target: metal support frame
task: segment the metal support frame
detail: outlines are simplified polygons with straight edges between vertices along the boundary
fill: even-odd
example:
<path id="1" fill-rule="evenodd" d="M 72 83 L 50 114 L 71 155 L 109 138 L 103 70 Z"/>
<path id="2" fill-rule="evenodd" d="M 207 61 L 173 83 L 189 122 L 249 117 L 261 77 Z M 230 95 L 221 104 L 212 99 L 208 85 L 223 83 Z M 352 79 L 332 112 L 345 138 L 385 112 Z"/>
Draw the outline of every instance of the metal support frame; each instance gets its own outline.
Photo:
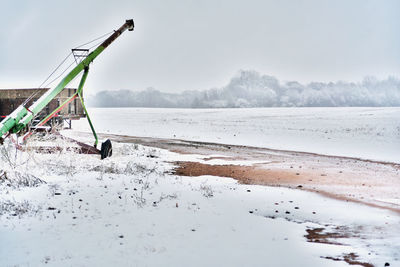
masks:
<path id="1" fill-rule="evenodd" d="M 67 105 L 71 102 L 78 97 L 79 97 L 86 116 L 88 120 L 91 130 L 95 138 L 94 148 L 95 147 L 97 147 L 98 143 L 98 137 L 90 118 L 89 114 L 85 106 L 84 101 L 82 95 L 83 87 L 87 77 L 89 70 L 89 66 L 85 67 L 84 72 L 82 76 L 76 93 L 74 94 L 65 101 L 56 109 L 39 123 L 38 126 L 42 126 L 59 112 Z M 26 136 L 26 137 L 30 136 L 30 134 Z"/>
<path id="2" fill-rule="evenodd" d="M 41 121 L 36 125 L 38 126 L 42 126 L 46 123 L 52 118 L 56 116 L 61 110 L 78 96 L 77 92 L 71 96 L 58 107 L 46 117 Z M 30 131 L 23 136 L 23 140 L 25 140 L 33 134 L 33 133 L 34 132 Z"/>
<path id="3" fill-rule="evenodd" d="M 78 64 L 84 59 L 88 56 L 89 52 L 89 49 L 84 49 L 74 48 L 76 49 L 72 49 L 72 53 L 74 57 L 76 64 Z"/>
<path id="4" fill-rule="evenodd" d="M 86 116 L 95 139 L 94 147 L 97 147 L 98 141 L 98 137 L 95 130 L 90 118 L 89 114 L 85 106 L 84 101 L 82 95 L 83 86 L 85 82 L 89 71 L 89 66 L 85 67 L 84 72 L 81 79 L 77 92 Z"/>
<path id="5" fill-rule="evenodd" d="M 65 101 L 57 108 L 45 118 L 38 124 L 38 126 L 42 126 L 48 121 L 55 116 L 59 112 L 67 105 L 71 102 L 78 96 L 77 92 L 74 94 Z"/>

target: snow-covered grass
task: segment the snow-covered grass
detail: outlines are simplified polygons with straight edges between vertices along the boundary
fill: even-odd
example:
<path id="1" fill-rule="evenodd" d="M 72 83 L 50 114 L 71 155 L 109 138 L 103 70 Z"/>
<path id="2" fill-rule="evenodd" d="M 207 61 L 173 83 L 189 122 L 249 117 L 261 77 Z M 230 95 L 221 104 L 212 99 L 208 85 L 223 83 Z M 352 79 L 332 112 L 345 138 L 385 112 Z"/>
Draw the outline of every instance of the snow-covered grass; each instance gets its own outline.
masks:
<path id="1" fill-rule="evenodd" d="M 85 155 L 64 151 L 54 154 L 40 154 L 17 151 L 6 144 L 0 162 L 0 169 L 10 177 L 16 172 L 38 178 L 42 183 L 10 186 L 6 183 L 0 183 L 0 207 L 16 206 L 5 210 L 0 218 L 0 266 L 38 266 L 46 264 L 50 266 L 136 266 L 347 266 L 345 262 L 328 260 L 322 257 L 337 257 L 353 252 L 360 256 L 359 260 L 382 266 L 388 261 L 393 266 L 400 265 L 400 217 L 394 213 L 357 204 L 328 199 L 313 193 L 283 188 L 238 184 L 235 180 L 208 176 L 196 177 L 178 177 L 171 173 L 172 162 L 181 156 L 165 150 L 144 147 L 139 145 L 114 143 L 114 156 L 101 161 L 98 155 Z M 328 233 L 343 229 L 351 235 L 338 241 L 348 246 L 328 244 L 309 243 L 304 236 L 309 228 L 324 228 Z M 191 160 L 202 160 L 200 155 L 191 155 Z"/>
<path id="2" fill-rule="evenodd" d="M 356 157 L 381 161 L 400 162 L 400 108 L 265 108 L 243 109 L 163 109 L 141 108 L 93 108 L 89 111 L 97 131 L 105 133 L 124 134 L 134 136 L 158 137 L 241 145 L 246 145 L 279 149 L 301 151 L 332 155 Z M 86 120 L 73 121 L 74 130 L 91 131 Z"/>

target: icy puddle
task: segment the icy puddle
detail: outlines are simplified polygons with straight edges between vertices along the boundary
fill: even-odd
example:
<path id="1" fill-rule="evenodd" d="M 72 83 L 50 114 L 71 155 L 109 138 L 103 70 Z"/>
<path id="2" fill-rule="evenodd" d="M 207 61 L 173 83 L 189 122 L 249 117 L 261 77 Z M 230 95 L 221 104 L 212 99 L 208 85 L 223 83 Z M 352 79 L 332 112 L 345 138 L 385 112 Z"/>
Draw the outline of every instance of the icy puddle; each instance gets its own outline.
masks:
<path id="1" fill-rule="evenodd" d="M 351 263 L 366 266 L 400 266 L 400 216 L 390 211 L 348 202 L 329 199 L 314 193 L 284 188 L 240 184 L 233 179 L 210 176 L 190 177 L 177 176 L 171 173 L 174 167 L 169 161 L 178 155 L 165 150 L 130 144 L 114 144 L 114 156 L 102 161 L 95 155 L 83 155 L 65 152 L 49 155 L 8 151 L 9 159 L 17 159 L 10 164 L 3 156 L 0 165 L 3 175 L 0 185 L 0 266 L 111 266 L 327 266 L 347 266 Z M 31 180 L 38 181 L 32 184 L 25 182 Z"/>

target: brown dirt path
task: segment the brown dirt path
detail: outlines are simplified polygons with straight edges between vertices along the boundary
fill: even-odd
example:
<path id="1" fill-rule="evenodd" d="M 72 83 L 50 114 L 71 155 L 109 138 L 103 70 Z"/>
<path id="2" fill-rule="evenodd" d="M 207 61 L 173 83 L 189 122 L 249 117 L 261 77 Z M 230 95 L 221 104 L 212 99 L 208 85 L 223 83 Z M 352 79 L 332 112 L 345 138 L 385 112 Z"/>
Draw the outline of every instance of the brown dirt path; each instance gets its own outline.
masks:
<path id="1" fill-rule="evenodd" d="M 165 149 L 182 154 L 197 154 L 204 155 L 205 159 L 214 159 L 210 155 L 221 155 L 218 160 L 241 161 L 264 161 L 250 166 L 234 165 L 229 163 L 217 165 L 195 162 L 188 162 L 180 161 L 174 163 L 178 166 L 174 172 L 178 175 L 190 176 L 211 175 L 234 178 L 242 183 L 275 186 L 281 186 L 316 192 L 332 198 L 363 203 L 372 206 L 391 210 L 400 213 L 400 170 L 400 164 L 365 160 L 355 158 L 328 156 L 311 153 L 297 152 L 245 146 L 241 146 L 160 138 L 138 137 L 119 135 L 101 134 L 100 138 L 108 138 L 115 142 L 135 143 L 147 146 Z M 396 204 L 392 199 L 397 200 Z"/>

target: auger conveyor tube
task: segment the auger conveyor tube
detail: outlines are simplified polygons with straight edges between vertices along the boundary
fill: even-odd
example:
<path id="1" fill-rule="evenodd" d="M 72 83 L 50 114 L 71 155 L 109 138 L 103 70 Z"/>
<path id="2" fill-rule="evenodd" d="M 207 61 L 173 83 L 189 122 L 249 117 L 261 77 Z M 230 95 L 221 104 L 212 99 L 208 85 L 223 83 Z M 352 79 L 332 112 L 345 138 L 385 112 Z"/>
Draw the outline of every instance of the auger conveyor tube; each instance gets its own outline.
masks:
<path id="1" fill-rule="evenodd" d="M 90 66 L 88 65 L 115 40 L 125 31 L 128 30 L 132 31 L 134 27 L 134 23 L 133 20 L 127 20 L 124 24 L 102 43 L 94 50 L 71 71 L 67 74 L 55 88 L 50 89 L 28 108 L 23 105 L 20 106 L 0 122 L 0 139 L 11 133 L 18 133 L 25 128 L 40 111 L 47 106 L 49 102 L 57 96 L 68 84 L 86 68 Z"/>

